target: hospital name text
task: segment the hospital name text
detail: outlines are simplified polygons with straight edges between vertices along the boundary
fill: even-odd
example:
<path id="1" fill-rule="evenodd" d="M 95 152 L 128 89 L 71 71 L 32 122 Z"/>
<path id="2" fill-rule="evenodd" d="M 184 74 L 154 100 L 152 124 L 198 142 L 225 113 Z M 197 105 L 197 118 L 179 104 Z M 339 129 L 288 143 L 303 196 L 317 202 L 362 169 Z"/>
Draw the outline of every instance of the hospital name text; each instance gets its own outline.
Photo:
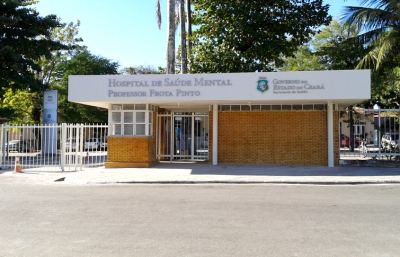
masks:
<path id="1" fill-rule="evenodd" d="M 166 78 L 163 80 L 152 81 L 142 80 L 125 80 L 121 81 L 116 79 L 108 79 L 108 87 L 159 87 L 166 86 L 164 87 L 183 86 L 232 86 L 232 82 L 229 80 L 217 79 L 211 80 L 207 80 L 203 78 L 194 78 L 194 80 L 188 80 L 172 79 Z"/>

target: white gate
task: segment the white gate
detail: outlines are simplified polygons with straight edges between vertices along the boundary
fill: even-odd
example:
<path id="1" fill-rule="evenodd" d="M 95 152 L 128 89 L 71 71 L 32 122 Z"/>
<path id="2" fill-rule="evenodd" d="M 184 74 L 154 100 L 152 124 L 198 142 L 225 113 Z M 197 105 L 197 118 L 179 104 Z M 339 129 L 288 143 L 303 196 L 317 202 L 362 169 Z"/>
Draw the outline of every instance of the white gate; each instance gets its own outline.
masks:
<path id="1" fill-rule="evenodd" d="M 157 137 L 157 159 L 161 161 L 192 161 L 190 162 L 209 160 L 208 151 L 209 145 L 208 136 L 209 122 L 208 113 L 187 112 L 174 112 L 167 114 L 158 114 Z"/>
<path id="2" fill-rule="evenodd" d="M 341 160 L 366 160 L 370 159 L 375 160 L 396 161 L 400 160 L 400 109 L 389 109 L 377 107 L 373 109 L 355 108 L 350 109 L 348 108 L 339 112 L 339 156 Z"/>
<path id="3" fill-rule="evenodd" d="M 22 169 L 54 169 L 63 171 L 66 170 L 82 170 L 83 167 L 92 167 L 103 166 L 107 159 L 107 141 L 108 125 L 103 125 L 93 124 L 89 125 L 85 124 L 67 124 L 44 125 L 36 125 L 18 126 L 5 124 L 1 126 L 0 137 L 0 167 L 3 169 L 12 169 L 15 164 L 15 157 L 19 157 L 20 163 Z"/>

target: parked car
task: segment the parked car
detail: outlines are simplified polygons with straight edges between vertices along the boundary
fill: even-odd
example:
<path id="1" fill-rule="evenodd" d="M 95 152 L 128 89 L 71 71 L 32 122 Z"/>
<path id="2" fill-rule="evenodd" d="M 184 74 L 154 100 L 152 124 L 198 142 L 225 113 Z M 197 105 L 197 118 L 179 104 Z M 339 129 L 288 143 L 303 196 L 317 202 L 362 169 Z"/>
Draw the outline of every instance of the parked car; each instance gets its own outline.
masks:
<path id="1" fill-rule="evenodd" d="M 9 142 L 5 144 L 5 150 L 11 152 L 18 152 L 19 150 L 19 146 L 20 140 L 13 140 L 9 141 Z"/>
<path id="2" fill-rule="evenodd" d="M 66 147 L 66 151 L 75 150 L 76 148 L 76 139 L 74 138 L 70 139 L 67 139 L 65 146 Z"/>
<path id="3" fill-rule="evenodd" d="M 381 149 L 387 151 L 399 151 L 399 133 L 386 133 L 382 136 L 381 143 Z"/>
<path id="4" fill-rule="evenodd" d="M 34 140 L 22 140 L 24 141 L 18 140 L 12 140 L 8 142 L 10 143 L 6 143 L 5 148 L 6 151 L 13 152 L 31 152 L 35 151 L 35 144 Z"/>
<path id="5" fill-rule="evenodd" d="M 340 147 L 349 147 L 350 145 L 350 138 L 347 136 L 343 134 L 341 134 L 340 137 Z M 361 141 L 363 141 L 359 138 L 358 137 L 354 138 L 354 146 L 355 148 L 359 146 Z"/>
<path id="6" fill-rule="evenodd" d="M 85 141 L 85 150 L 96 150 L 94 149 L 100 150 L 102 141 L 101 143 L 101 141 L 100 138 L 91 138 Z"/>
<path id="7" fill-rule="evenodd" d="M 107 150 L 108 146 L 108 143 L 106 142 L 102 142 L 101 145 L 101 149 L 103 150 Z"/>

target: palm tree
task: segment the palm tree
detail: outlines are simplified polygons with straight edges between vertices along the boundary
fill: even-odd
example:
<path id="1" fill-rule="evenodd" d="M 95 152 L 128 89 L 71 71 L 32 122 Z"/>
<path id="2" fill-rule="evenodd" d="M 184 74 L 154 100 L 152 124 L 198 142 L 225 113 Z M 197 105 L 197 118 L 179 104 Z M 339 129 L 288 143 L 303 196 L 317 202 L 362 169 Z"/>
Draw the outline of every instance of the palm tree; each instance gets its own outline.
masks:
<path id="1" fill-rule="evenodd" d="M 175 74 L 175 33 L 177 28 L 177 24 L 180 23 L 181 35 L 181 60 L 182 64 L 181 71 L 183 74 L 187 73 L 187 62 L 186 39 L 185 12 L 185 0 L 168 0 L 168 23 L 167 56 L 167 74 Z M 161 28 L 161 13 L 160 0 L 157 0 L 156 10 L 156 14 L 157 22 L 159 29 Z"/>
<path id="2" fill-rule="evenodd" d="M 188 67 L 187 66 L 187 59 L 186 40 L 186 35 L 185 16 L 185 0 L 180 0 L 180 4 L 179 15 L 180 19 L 181 39 L 181 74 L 186 74 L 187 72 Z"/>
<path id="3" fill-rule="evenodd" d="M 189 56 L 191 55 L 191 51 L 192 45 L 190 38 L 192 35 L 192 26 L 191 9 L 191 0 L 186 0 L 186 9 L 187 19 L 188 29 L 187 33 L 189 37 L 187 50 L 188 50 L 187 52 Z"/>
<path id="4" fill-rule="evenodd" d="M 167 49 L 167 68 L 166 73 L 169 74 L 175 74 L 175 30 L 176 32 L 175 23 L 175 1 L 177 0 L 168 0 L 168 28 Z M 156 10 L 156 14 L 157 22 L 159 29 L 161 28 L 161 15 L 160 0 L 157 0 Z"/>
<path id="5" fill-rule="evenodd" d="M 383 63 L 400 54 L 400 4 L 399 0 L 358 0 L 362 6 L 347 6 L 343 17 L 348 25 L 356 25 L 362 30 L 366 32 L 351 39 L 356 43 L 369 46 L 371 50 L 359 63 L 357 68 L 371 68 L 377 70 L 381 67 Z"/>

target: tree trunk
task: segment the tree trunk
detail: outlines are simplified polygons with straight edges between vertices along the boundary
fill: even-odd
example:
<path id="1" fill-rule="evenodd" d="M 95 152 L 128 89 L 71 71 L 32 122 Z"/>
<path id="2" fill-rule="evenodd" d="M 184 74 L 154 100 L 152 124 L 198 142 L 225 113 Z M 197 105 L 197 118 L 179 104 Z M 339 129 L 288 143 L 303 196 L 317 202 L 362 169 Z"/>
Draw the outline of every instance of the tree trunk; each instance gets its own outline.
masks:
<path id="1" fill-rule="evenodd" d="M 191 9 L 191 2 L 190 0 L 186 0 L 186 6 L 187 12 L 186 10 L 187 16 L 187 21 L 188 27 L 187 31 L 188 37 L 187 52 L 187 56 L 189 56 L 189 58 L 187 58 L 187 62 L 191 55 L 191 53 L 192 45 L 190 37 L 192 36 L 192 26 Z"/>
<path id="2" fill-rule="evenodd" d="M 167 48 L 167 74 L 175 74 L 175 0 L 168 0 L 168 38 L 167 43 L 168 41 Z"/>
<path id="3" fill-rule="evenodd" d="M 188 69 L 187 66 L 187 60 L 186 41 L 186 35 L 185 16 L 185 5 L 184 7 L 185 0 L 179 0 L 181 1 L 180 8 L 180 13 L 181 13 L 180 17 L 181 37 L 181 74 L 187 74 Z"/>

